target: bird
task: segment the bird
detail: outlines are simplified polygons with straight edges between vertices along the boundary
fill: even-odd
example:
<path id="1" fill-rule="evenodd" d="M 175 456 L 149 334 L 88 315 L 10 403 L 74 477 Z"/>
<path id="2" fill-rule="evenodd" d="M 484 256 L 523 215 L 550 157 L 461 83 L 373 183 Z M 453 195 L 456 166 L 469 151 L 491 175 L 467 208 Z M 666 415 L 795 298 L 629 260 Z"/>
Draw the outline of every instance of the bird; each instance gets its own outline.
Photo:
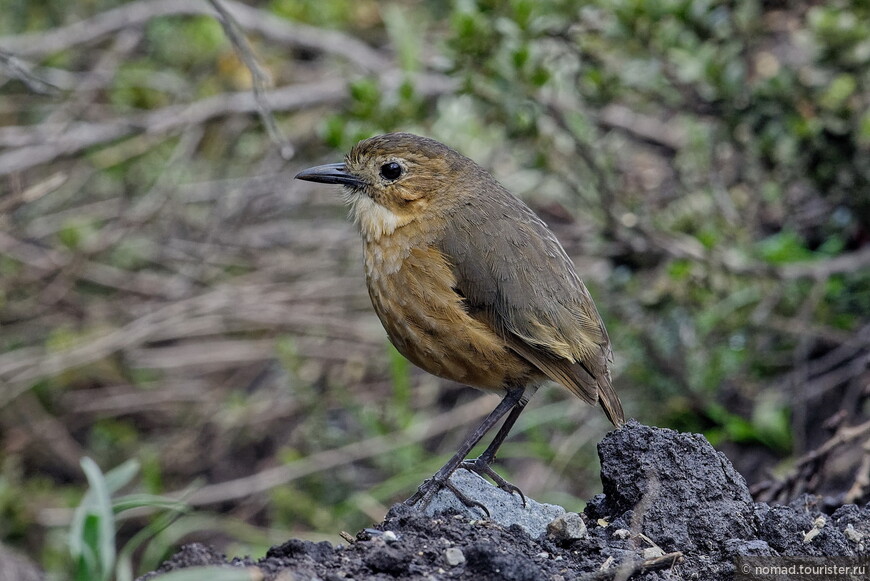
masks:
<path id="1" fill-rule="evenodd" d="M 476 162 L 436 140 L 403 131 L 370 137 L 354 145 L 342 161 L 299 171 L 295 179 L 343 186 L 343 196 L 363 241 L 365 278 L 372 305 L 393 345 L 404 357 L 431 374 L 503 396 L 498 406 L 467 436 L 451 459 L 404 502 L 409 505 L 427 504 L 436 492 L 447 487 L 466 505 L 489 509 L 463 495 L 448 479 L 460 467 L 488 476 L 502 489 L 526 497 L 491 468 L 497 452 L 531 396 L 546 379 L 559 384 L 589 404 L 599 404 L 616 428 L 624 424 L 624 411 L 611 379 L 613 352 L 606 328 L 591 296 L 561 244 L 544 222 L 526 205 Z M 477 459 L 466 459 L 470 451 L 504 418 L 504 422 L 484 452 Z"/>

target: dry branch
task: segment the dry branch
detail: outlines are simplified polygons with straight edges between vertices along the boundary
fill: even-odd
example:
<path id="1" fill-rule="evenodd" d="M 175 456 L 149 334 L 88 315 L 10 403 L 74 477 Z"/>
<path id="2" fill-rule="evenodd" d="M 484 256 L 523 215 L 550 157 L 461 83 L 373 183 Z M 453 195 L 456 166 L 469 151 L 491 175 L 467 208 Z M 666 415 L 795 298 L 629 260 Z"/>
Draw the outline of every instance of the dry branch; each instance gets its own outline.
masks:
<path id="1" fill-rule="evenodd" d="M 150 134 L 168 134 L 187 126 L 201 124 L 214 118 L 229 115 L 258 113 L 259 107 L 256 98 L 249 92 L 221 94 L 188 104 L 171 106 L 141 114 L 100 122 L 80 122 L 52 127 L 36 126 L 32 131 L 13 127 L 10 134 L 19 142 L 30 144 L 0 154 L 0 176 L 18 172 L 80 152 L 87 148 L 104 144 L 142 132 Z M 273 111 L 288 112 L 310 107 L 334 105 L 343 102 L 349 95 L 346 81 L 342 79 L 330 79 L 307 84 L 284 86 L 264 94 Z M 420 96 L 431 97 L 455 90 L 456 83 L 440 75 L 422 74 L 413 79 Z M 387 93 L 394 90 L 405 80 L 400 71 L 392 68 L 382 76 L 383 88 Z"/>
<path id="2" fill-rule="evenodd" d="M 811 451 L 799 459 L 794 467 L 787 476 L 777 481 L 764 481 L 752 487 L 751 492 L 756 499 L 761 502 L 777 502 L 786 503 L 797 496 L 804 492 L 813 492 L 812 483 L 825 464 L 832 453 L 847 445 L 852 445 L 857 441 L 864 439 L 867 446 L 870 441 L 870 421 L 854 426 L 841 426 L 833 436 L 816 449 Z"/>
<path id="3" fill-rule="evenodd" d="M 479 397 L 466 404 L 422 421 L 416 421 L 399 433 L 391 433 L 352 443 L 336 449 L 324 451 L 286 465 L 277 466 L 243 478 L 205 486 L 187 497 L 185 501 L 193 507 L 246 498 L 311 474 L 328 470 L 391 452 L 472 423 L 490 411 L 493 402 L 487 397 Z M 185 492 L 181 491 L 169 495 L 180 498 L 185 498 Z"/>
<path id="4" fill-rule="evenodd" d="M 39 94 L 55 95 L 59 93 L 60 89 L 56 86 L 32 72 L 33 66 L 25 62 L 4 50 L 0 50 L 0 65 L 8 77 L 17 79 L 26 85 L 29 90 Z"/>
<path id="5" fill-rule="evenodd" d="M 179 15 L 200 15 L 217 17 L 215 10 L 204 0 L 139 0 L 99 14 L 88 19 L 47 31 L 0 38 L 0 48 L 20 56 L 33 57 L 43 56 L 67 50 L 81 44 L 96 42 L 123 29 L 143 25 L 155 18 Z M 260 34 L 270 41 L 299 49 L 313 50 L 342 57 L 366 71 L 377 72 L 389 66 L 388 60 L 366 44 L 343 33 L 289 22 L 271 14 L 232 0 L 224 0 L 227 10 L 246 30 Z"/>
<path id="6" fill-rule="evenodd" d="M 677 551 L 659 556 L 641 560 L 629 561 L 615 565 L 607 569 L 599 570 L 577 578 L 577 581 L 623 581 L 629 579 L 634 575 L 643 571 L 654 570 L 673 567 L 684 559 L 683 552 Z"/>
<path id="7" fill-rule="evenodd" d="M 221 23 L 227 36 L 233 45 L 239 57 L 251 73 L 253 93 L 258 106 L 258 113 L 270 137 L 279 150 L 283 159 L 288 160 L 294 156 L 294 149 L 280 130 L 265 95 L 267 88 L 273 86 L 272 79 L 266 70 L 262 67 L 254 53 L 253 49 L 245 36 L 240 32 L 238 23 L 228 11 L 220 0 L 208 0 L 219 14 Z"/>

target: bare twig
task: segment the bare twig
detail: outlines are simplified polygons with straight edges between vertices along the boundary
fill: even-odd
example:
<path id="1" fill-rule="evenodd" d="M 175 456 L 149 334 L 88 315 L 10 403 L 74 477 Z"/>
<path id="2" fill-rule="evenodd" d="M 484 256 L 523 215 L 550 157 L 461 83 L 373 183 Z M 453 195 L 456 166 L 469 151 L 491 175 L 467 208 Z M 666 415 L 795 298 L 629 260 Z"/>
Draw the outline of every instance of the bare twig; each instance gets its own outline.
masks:
<path id="1" fill-rule="evenodd" d="M 841 426 L 833 436 L 820 446 L 801 457 L 787 476 L 776 482 L 767 481 L 759 483 L 751 488 L 751 492 L 758 501 L 765 502 L 786 502 L 807 489 L 806 483 L 811 480 L 834 451 L 857 440 L 870 437 L 870 421 L 854 426 Z"/>
<path id="2" fill-rule="evenodd" d="M 61 172 L 57 172 L 36 183 L 24 190 L 7 196 L 0 200 L 0 216 L 12 211 L 17 206 L 35 201 L 62 186 L 68 180 L 68 174 Z"/>
<path id="3" fill-rule="evenodd" d="M 618 129 L 630 134 L 643 141 L 668 148 L 673 151 L 680 151 L 687 144 L 688 138 L 685 131 L 673 123 L 666 122 L 650 116 L 640 114 L 623 105 L 613 104 L 602 109 L 599 114 L 598 121 L 601 125 L 607 128 Z"/>
<path id="4" fill-rule="evenodd" d="M 112 47 L 108 50 L 103 52 L 94 64 L 91 70 L 87 72 L 60 106 L 54 108 L 51 112 L 40 124 L 52 125 L 69 123 L 71 119 L 79 118 L 94 101 L 94 97 L 114 76 L 120 64 L 126 61 L 128 56 L 139 43 L 143 36 L 143 31 L 138 29 L 131 29 L 123 31 L 113 39 Z"/>
<path id="5" fill-rule="evenodd" d="M 763 263 L 749 259 L 734 249 L 724 248 L 713 251 L 706 249 L 696 238 L 685 235 L 673 235 L 650 229 L 641 223 L 636 228 L 638 233 L 625 239 L 628 244 L 636 246 L 633 250 L 647 251 L 650 244 L 669 255 L 711 265 L 718 269 L 738 275 L 746 275 L 771 278 L 775 280 L 793 280 L 809 278 L 816 280 L 824 280 L 834 275 L 859 271 L 870 267 L 870 245 L 855 251 L 832 258 L 818 259 L 779 265 Z"/>
<path id="6" fill-rule="evenodd" d="M 610 581 L 616 579 L 629 579 L 635 574 L 650 570 L 654 570 L 672 567 L 683 560 L 683 553 L 678 551 L 647 559 L 627 561 L 615 566 L 577 577 L 577 581 Z"/>
<path id="7" fill-rule="evenodd" d="M 56 129 L 64 131 L 49 138 L 53 128 L 39 127 L 34 131 L 42 137 L 37 144 L 23 147 L 0 154 L 0 175 L 21 171 L 80 151 L 86 148 L 116 140 L 143 131 L 156 134 L 169 133 L 186 125 L 202 123 L 217 116 L 233 114 L 247 114 L 257 112 L 258 106 L 252 94 L 248 92 L 221 94 L 187 105 L 175 105 L 135 116 L 96 123 L 76 123 Z M 343 100 L 347 94 L 346 83 L 342 80 L 329 80 L 300 86 L 288 86 L 270 92 L 268 98 L 276 110 L 288 111 Z"/>
<path id="8" fill-rule="evenodd" d="M 867 499 L 870 494 L 870 438 L 864 442 L 862 449 L 863 453 L 861 463 L 856 474 L 853 484 L 844 496 L 844 504 L 857 504 Z"/>
<path id="9" fill-rule="evenodd" d="M 32 66 L 4 50 L 0 49 L 0 65 L 9 77 L 17 79 L 23 83 L 27 88 L 36 93 L 50 95 L 56 95 L 61 92 L 59 88 L 48 81 L 38 76 L 32 72 Z"/>
<path id="10" fill-rule="evenodd" d="M 283 159 L 288 160 L 294 156 L 294 149 L 278 127 L 271 109 L 265 96 L 266 88 L 273 86 L 272 79 L 260 64 L 254 53 L 253 49 L 245 36 L 239 29 L 238 23 L 228 11 L 220 0 L 208 0 L 219 14 L 221 23 L 236 52 L 251 73 L 253 91 L 258 107 L 258 113 L 272 141 L 276 144 Z"/>
<path id="11" fill-rule="evenodd" d="M 79 460 L 83 455 L 82 447 L 70 434 L 69 427 L 47 411 L 33 393 L 28 393 L 9 406 L 0 406 L 0 423 L 5 433 L 14 433 L 7 441 L 17 441 L 16 446 L 29 446 L 36 455 L 43 456 L 53 469 L 70 477 L 76 477 L 80 472 Z"/>
<path id="12" fill-rule="evenodd" d="M 249 92 L 222 94 L 185 105 L 175 105 L 134 116 L 96 123 L 76 123 L 59 127 L 35 127 L 29 145 L 0 154 L 0 176 L 22 171 L 81 151 L 90 147 L 126 137 L 142 131 L 154 134 L 169 133 L 187 125 L 203 123 L 218 116 L 256 113 L 260 109 L 255 97 Z M 342 79 L 331 79 L 307 84 L 286 86 L 269 92 L 265 95 L 274 111 L 288 111 L 339 103 L 349 96 L 346 80 Z M 457 84 L 442 75 L 417 75 L 414 81 L 419 94 L 428 97 L 452 91 Z M 385 72 L 382 78 L 385 91 L 390 91 L 401 85 L 402 77 L 397 69 Z"/>
<path id="13" fill-rule="evenodd" d="M 26 56 L 38 56 L 61 52 L 79 44 L 96 42 L 124 28 L 140 26 L 155 18 L 176 15 L 198 15 L 215 16 L 214 10 L 206 0 L 139 0 L 99 14 L 91 18 L 47 31 L 0 38 L 0 46 L 8 52 Z M 337 31 L 321 29 L 289 22 L 263 11 L 233 0 L 224 0 L 228 11 L 247 31 L 259 33 L 273 42 L 297 48 L 312 50 L 342 57 L 366 71 L 376 72 L 389 66 L 387 60 L 376 51 L 361 41 Z"/>
<path id="14" fill-rule="evenodd" d="M 412 444 L 418 443 L 472 422 L 490 411 L 492 403 L 489 398 L 479 397 L 464 405 L 426 420 L 412 423 L 410 427 L 400 433 L 391 433 L 352 443 L 336 449 L 321 452 L 289 464 L 270 468 L 253 475 L 203 487 L 192 494 L 186 501 L 193 506 L 199 506 L 249 497 L 308 475 L 385 454 Z M 169 495 L 181 497 L 182 491 Z"/>

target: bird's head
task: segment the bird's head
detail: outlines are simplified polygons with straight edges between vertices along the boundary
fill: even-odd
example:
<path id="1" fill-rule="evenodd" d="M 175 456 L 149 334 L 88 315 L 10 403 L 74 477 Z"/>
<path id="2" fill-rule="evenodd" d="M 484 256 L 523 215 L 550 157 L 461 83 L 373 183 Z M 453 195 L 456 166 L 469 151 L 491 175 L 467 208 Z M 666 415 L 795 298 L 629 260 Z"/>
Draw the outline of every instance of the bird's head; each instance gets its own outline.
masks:
<path id="1" fill-rule="evenodd" d="M 360 226 L 363 236 L 370 240 L 390 235 L 397 229 L 414 221 L 444 216 L 460 203 L 468 173 L 478 167 L 472 161 L 437 141 L 408 133 L 391 133 L 370 138 L 359 142 L 347 155 L 344 162 L 324 165 L 307 169 L 296 175 L 297 179 L 330 184 L 342 184 L 345 188 L 345 198 L 351 208 L 351 215 Z"/>

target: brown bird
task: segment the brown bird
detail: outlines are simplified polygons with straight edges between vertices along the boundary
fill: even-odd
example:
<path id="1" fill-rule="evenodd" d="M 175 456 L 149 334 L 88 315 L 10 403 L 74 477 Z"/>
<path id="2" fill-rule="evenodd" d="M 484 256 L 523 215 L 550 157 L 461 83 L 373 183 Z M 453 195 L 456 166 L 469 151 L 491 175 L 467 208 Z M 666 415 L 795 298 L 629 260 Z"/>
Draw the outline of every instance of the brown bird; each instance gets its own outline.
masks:
<path id="1" fill-rule="evenodd" d="M 450 488 L 466 505 L 481 505 L 466 498 L 448 482 L 450 475 L 460 466 L 489 476 L 503 489 L 523 494 L 489 468 L 497 451 L 532 394 L 547 377 L 591 404 L 600 403 L 609 420 L 618 427 L 624 423 L 623 409 L 611 382 L 612 349 L 606 330 L 589 293 L 557 239 L 541 219 L 472 160 L 437 141 L 407 133 L 394 133 L 369 138 L 354 146 L 343 162 L 310 168 L 296 175 L 297 179 L 344 186 L 345 199 L 363 238 L 366 279 L 372 304 L 394 346 L 410 361 L 432 374 L 505 396 L 491 414 L 468 436 L 454 456 L 405 503 L 427 502 L 440 487 Z M 475 460 L 464 460 L 471 450 L 507 413 L 507 418 L 485 452 Z"/>

